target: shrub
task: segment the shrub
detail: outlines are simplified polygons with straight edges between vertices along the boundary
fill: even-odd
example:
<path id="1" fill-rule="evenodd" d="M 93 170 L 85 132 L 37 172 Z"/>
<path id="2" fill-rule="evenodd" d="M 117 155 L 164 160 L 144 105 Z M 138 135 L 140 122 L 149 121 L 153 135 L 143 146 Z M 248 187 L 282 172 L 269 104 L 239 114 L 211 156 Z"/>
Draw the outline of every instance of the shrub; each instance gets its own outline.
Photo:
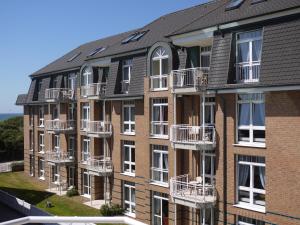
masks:
<path id="1" fill-rule="evenodd" d="M 11 167 L 12 171 L 23 171 L 24 169 L 24 161 L 15 161 L 11 163 Z"/>
<path id="2" fill-rule="evenodd" d="M 69 189 L 66 194 L 68 197 L 76 196 L 79 195 L 78 191 L 73 187 Z"/>
<path id="3" fill-rule="evenodd" d="M 102 216 L 115 216 L 122 215 L 124 213 L 124 209 L 119 205 L 115 204 L 110 205 L 108 204 L 104 204 L 106 205 L 102 205 L 100 209 L 100 212 Z"/>

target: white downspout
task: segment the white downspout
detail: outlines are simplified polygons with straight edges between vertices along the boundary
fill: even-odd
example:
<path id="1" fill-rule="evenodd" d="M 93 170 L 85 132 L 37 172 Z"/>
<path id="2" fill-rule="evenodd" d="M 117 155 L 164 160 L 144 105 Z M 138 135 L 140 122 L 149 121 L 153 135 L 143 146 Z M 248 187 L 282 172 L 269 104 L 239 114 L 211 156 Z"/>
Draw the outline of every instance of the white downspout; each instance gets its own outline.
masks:
<path id="1" fill-rule="evenodd" d="M 176 120 L 177 116 L 176 109 L 177 109 L 176 104 L 176 95 L 174 92 L 173 97 L 173 125 L 176 125 Z M 176 178 L 177 172 L 176 168 L 177 166 L 177 152 L 175 147 L 174 149 L 174 178 Z M 174 221 L 174 225 L 177 225 L 177 206 L 175 202 L 174 204 L 174 218 L 175 216 Z M 175 185 L 176 187 L 176 184 Z"/>

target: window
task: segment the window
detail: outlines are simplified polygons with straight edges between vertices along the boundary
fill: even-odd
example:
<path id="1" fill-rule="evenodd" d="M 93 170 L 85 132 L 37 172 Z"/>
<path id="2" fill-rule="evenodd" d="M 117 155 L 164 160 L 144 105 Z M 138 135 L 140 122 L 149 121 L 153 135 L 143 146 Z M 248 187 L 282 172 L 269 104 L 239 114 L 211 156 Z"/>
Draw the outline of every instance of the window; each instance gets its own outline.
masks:
<path id="1" fill-rule="evenodd" d="M 200 224 L 203 225 L 212 225 L 216 224 L 214 222 L 214 208 L 203 208 L 201 209 L 201 213 L 200 220 L 201 220 Z"/>
<path id="2" fill-rule="evenodd" d="M 129 86 L 131 77 L 132 63 L 132 59 L 127 59 L 129 60 L 124 60 L 122 63 L 122 84 L 121 82 L 122 89 L 122 93 L 128 93 Z"/>
<path id="3" fill-rule="evenodd" d="M 87 56 L 89 57 L 94 56 L 94 55 L 103 51 L 107 48 L 104 47 L 100 47 L 95 49 Z"/>
<path id="4" fill-rule="evenodd" d="M 265 222 L 263 221 L 258 220 L 242 216 L 238 216 L 238 220 L 237 224 L 240 225 L 265 225 Z"/>
<path id="5" fill-rule="evenodd" d="M 84 162 L 88 160 L 90 157 L 90 139 L 87 137 L 86 136 L 83 140 L 82 145 L 82 161 L 84 161 Z"/>
<path id="6" fill-rule="evenodd" d="M 152 55 L 150 84 L 151 91 L 152 90 L 161 90 L 161 89 L 165 90 L 168 88 L 167 84 L 167 80 L 169 68 L 168 61 L 169 56 L 168 55 L 163 47 L 158 47 L 153 53 Z"/>
<path id="7" fill-rule="evenodd" d="M 34 176 L 34 156 L 30 154 L 30 160 L 29 165 L 30 163 L 29 167 L 30 171 L 29 170 L 30 176 Z"/>
<path id="8" fill-rule="evenodd" d="M 44 133 L 39 133 L 39 153 L 44 153 L 45 146 L 44 141 Z"/>
<path id="9" fill-rule="evenodd" d="M 205 100 L 205 125 L 214 125 L 215 123 L 215 98 L 213 97 L 206 97 Z"/>
<path id="10" fill-rule="evenodd" d="M 76 82 L 76 74 L 74 73 L 72 73 L 68 75 L 68 82 L 67 87 L 72 90 L 75 90 Z"/>
<path id="11" fill-rule="evenodd" d="M 259 82 L 260 72 L 261 55 L 262 45 L 262 30 L 253 31 L 241 33 L 237 33 L 236 60 L 236 72 L 237 78 L 236 78 L 238 82 Z"/>
<path id="12" fill-rule="evenodd" d="M 125 44 L 126 44 L 130 42 L 137 41 L 143 37 L 148 31 L 140 31 L 142 32 L 137 32 L 133 34 L 132 34 L 126 38 L 122 40 L 122 42 L 120 43 Z"/>
<path id="13" fill-rule="evenodd" d="M 153 145 L 152 148 L 152 169 L 151 167 L 152 173 L 152 181 L 166 185 L 168 185 L 168 150 L 167 146 L 155 145 Z"/>
<path id="14" fill-rule="evenodd" d="M 34 111 L 32 107 L 29 107 L 29 126 L 33 126 L 34 124 Z"/>
<path id="15" fill-rule="evenodd" d="M 123 106 L 123 133 L 128 134 L 135 134 L 135 106 L 134 101 L 124 101 Z"/>
<path id="16" fill-rule="evenodd" d="M 237 113 L 238 117 L 237 132 L 237 142 L 241 144 L 254 144 L 258 146 L 265 147 L 265 111 L 264 94 L 257 93 L 259 94 L 239 94 L 237 97 Z"/>
<path id="17" fill-rule="evenodd" d="M 155 225 L 168 225 L 169 223 L 169 214 L 168 199 L 168 195 L 166 194 L 161 193 L 157 192 L 153 192 L 152 202 L 153 200 L 152 207 L 153 207 L 152 212 L 152 224 Z"/>
<path id="18" fill-rule="evenodd" d="M 238 205 L 246 207 L 254 210 L 263 211 L 264 213 L 265 207 L 265 193 L 266 195 L 265 186 L 265 158 L 256 156 L 247 156 L 239 155 L 236 156 L 237 164 L 237 195 Z"/>
<path id="19" fill-rule="evenodd" d="M 228 4 L 226 6 L 225 10 L 232 10 L 240 7 L 240 5 L 245 1 L 243 0 L 230 0 Z"/>
<path id="20" fill-rule="evenodd" d="M 40 107 L 39 108 L 39 127 L 44 127 L 44 107 L 42 106 Z"/>
<path id="21" fill-rule="evenodd" d="M 91 175 L 89 175 L 88 171 L 84 169 L 82 174 L 82 178 L 83 182 L 82 181 L 83 189 L 83 195 L 86 197 L 90 198 L 91 196 Z"/>
<path id="22" fill-rule="evenodd" d="M 58 86 L 58 77 L 54 77 L 52 81 L 52 86 L 53 88 L 57 88 Z"/>
<path id="23" fill-rule="evenodd" d="M 211 153 L 206 153 L 206 152 L 201 156 L 205 158 L 205 175 L 204 173 L 205 179 L 205 183 L 212 184 L 216 183 L 215 182 L 215 173 L 216 175 L 215 161 L 216 159 L 215 154 Z M 202 175 L 203 168 L 202 166 L 201 169 L 201 173 Z"/>
<path id="24" fill-rule="evenodd" d="M 52 119 L 55 120 L 59 120 L 59 113 L 58 106 L 57 105 L 53 105 L 52 111 L 53 109 L 52 115 Z"/>
<path id="25" fill-rule="evenodd" d="M 81 80 L 81 86 L 87 86 L 93 82 L 92 75 L 92 69 L 89 67 L 85 67 L 83 70 Z"/>
<path id="26" fill-rule="evenodd" d="M 39 93 L 41 91 L 42 87 L 42 80 L 38 80 L 37 92 Z"/>
<path id="27" fill-rule="evenodd" d="M 130 182 L 124 182 L 123 187 L 124 198 L 123 199 L 123 205 L 125 209 L 127 215 L 130 216 L 135 217 L 135 184 Z"/>
<path id="28" fill-rule="evenodd" d="M 129 175 L 135 175 L 135 143 L 132 141 L 124 141 L 123 144 L 123 172 Z"/>
<path id="29" fill-rule="evenodd" d="M 165 98 L 160 98 L 158 99 L 152 99 L 152 112 L 151 131 L 151 135 L 156 136 L 163 137 L 167 137 L 168 133 L 168 100 Z"/>
<path id="30" fill-rule="evenodd" d="M 45 164 L 44 159 L 40 158 L 39 159 L 39 165 L 38 163 L 39 171 L 39 178 L 41 179 L 45 179 Z"/>
<path id="31" fill-rule="evenodd" d="M 200 67 L 208 68 L 210 67 L 211 53 L 211 46 L 207 46 L 205 47 L 201 47 L 200 50 Z"/>
<path id="32" fill-rule="evenodd" d="M 33 151 L 34 149 L 34 134 L 32 130 L 30 130 L 30 135 L 29 133 L 30 140 L 29 144 L 30 146 L 29 145 L 30 151 Z"/>
<path id="33" fill-rule="evenodd" d="M 58 153 L 59 151 L 60 153 L 60 136 L 58 135 L 54 135 L 53 140 L 54 152 Z"/>
<path id="34" fill-rule="evenodd" d="M 58 183 L 60 182 L 60 178 L 59 169 L 58 165 L 52 165 L 51 168 L 51 172 L 52 174 L 51 179 L 53 183 Z"/>
<path id="35" fill-rule="evenodd" d="M 71 166 L 69 166 L 68 169 L 68 187 L 75 186 L 75 167 Z"/>
<path id="36" fill-rule="evenodd" d="M 74 157 L 75 153 L 74 155 L 75 147 L 75 137 L 72 135 L 73 136 L 69 136 L 69 140 L 68 151 L 69 155 Z"/>
<path id="37" fill-rule="evenodd" d="M 70 57 L 67 61 L 67 62 L 71 62 L 72 61 L 76 58 L 81 54 L 81 52 L 77 52 L 79 53 L 74 53 L 76 54 L 72 55 L 72 57 Z"/>
<path id="38" fill-rule="evenodd" d="M 75 120 L 76 110 L 76 105 L 74 103 L 70 103 L 69 105 L 68 112 L 68 120 Z"/>
<path id="39" fill-rule="evenodd" d="M 88 123 L 90 119 L 90 108 L 89 103 L 83 103 L 81 113 L 82 117 L 81 124 L 81 130 L 86 130 L 88 127 Z"/>

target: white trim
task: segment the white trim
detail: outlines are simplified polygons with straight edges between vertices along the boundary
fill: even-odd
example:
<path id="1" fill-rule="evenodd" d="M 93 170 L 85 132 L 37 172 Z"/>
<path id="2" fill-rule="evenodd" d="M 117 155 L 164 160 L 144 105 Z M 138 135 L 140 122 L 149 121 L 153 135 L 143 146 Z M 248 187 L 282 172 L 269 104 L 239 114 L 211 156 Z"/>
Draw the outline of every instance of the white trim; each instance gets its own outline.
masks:
<path id="1" fill-rule="evenodd" d="M 166 186 L 168 186 L 169 176 L 169 172 L 168 167 L 165 169 L 163 169 L 163 164 L 164 156 L 167 156 L 168 163 L 169 165 L 169 156 L 167 148 L 165 149 L 162 148 L 165 146 L 157 145 L 152 145 L 152 160 L 151 171 L 151 183 L 155 183 L 159 185 Z M 154 167 L 154 156 L 155 154 L 158 155 L 159 165 L 158 167 Z M 154 177 L 154 172 L 160 173 L 159 174 L 159 180 L 155 180 Z M 165 182 L 163 180 L 164 174 L 167 174 L 167 178 Z M 158 147 L 163 147 L 160 149 L 156 148 Z"/>
<path id="2" fill-rule="evenodd" d="M 135 135 L 135 109 L 136 111 L 135 104 L 133 103 L 129 103 L 123 102 L 122 113 L 123 114 L 122 119 L 122 130 L 123 134 L 130 135 Z M 125 108 L 128 108 L 128 114 L 129 120 L 125 121 Z M 131 118 L 133 113 L 131 112 L 134 111 L 134 119 L 132 122 Z M 128 131 L 125 131 L 125 125 L 128 125 Z M 134 130 L 133 128 L 134 125 Z"/>
<path id="3" fill-rule="evenodd" d="M 153 192 L 152 197 L 152 223 L 150 224 L 154 224 L 154 219 L 155 217 L 159 219 L 160 219 L 160 224 L 163 224 L 163 201 L 165 201 L 169 202 L 168 199 L 168 198 L 163 197 L 159 195 L 156 195 L 155 192 Z M 159 202 L 160 212 L 160 216 L 159 214 L 155 214 L 155 210 L 156 211 L 154 207 L 155 207 L 154 201 L 156 198 Z"/>
<path id="4" fill-rule="evenodd" d="M 136 204 L 135 199 L 136 201 L 135 185 L 130 185 L 132 184 L 128 182 L 124 182 L 123 187 L 123 196 L 124 194 L 123 201 L 123 205 L 125 209 L 125 204 L 128 204 L 129 206 L 129 211 L 126 211 L 125 214 L 126 215 L 130 216 L 135 218 L 136 214 L 135 213 L 136 211 L 135 206 L 136 208 Z M 128 188 L 129 200 L 125 200 L 125 189 Z M 132 193 L 134 190 L 134 202 L 133 199 L 130 197 L 132 197 Z"/>
<path id="5" fill-rule="evenodd" d="M 250 206 L 246 204 L 239 203 L 234 205 L 233 206 L 235 207 L 245 209 L 254 211 L 262 213 L 266 213 L 266 211 L 265 207 Z"/>
<path id="6" fill-rule="evenodd" d="M 132 161 L 133 159 L 132 152 L 134 149 L 134 154 L 135 154 L 135 145 L 126 143 L 124 140 L 122 148 L 123 149 L 123 153 L 122 168 L 123 174 L 131 176 L 135 176 L 136 167 L 136 163 Z M 127 149 L 128 153 L 129 160 L 127 161 L 125 161 L 125 149 Z M 127 172 L 125 169 L 125 165 L 128 165 L 129 169 Z M 135 155 L 134 155 L 134 159 L 135 159 Z M 133 172 L 133 168 L 134 166 L 134 170 Z"/>

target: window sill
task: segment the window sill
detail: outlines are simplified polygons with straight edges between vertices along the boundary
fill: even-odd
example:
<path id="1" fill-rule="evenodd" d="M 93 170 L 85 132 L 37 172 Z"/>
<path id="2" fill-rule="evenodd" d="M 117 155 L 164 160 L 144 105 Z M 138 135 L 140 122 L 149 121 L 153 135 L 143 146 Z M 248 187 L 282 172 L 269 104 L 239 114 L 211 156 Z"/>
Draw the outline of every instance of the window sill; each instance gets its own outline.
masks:
<path id="1" fill-rule="evenodd" d="M 119 173 L 122 175 L 131 177 L 135 177 L 135 174 L 131 173 L 130 173 L 122 172 L 124 173 Z"/>
<path id="2" fill-rule="evenodd" d="M 152 185 L 158 186 L 166 188 L 169 188 L 169 184 L 167 183 L 160 183 L 162 182 L 154 181 L 153 180 L 149 183 Z"/>
<path id="3" fill-rule="evenodd" d="M 41 154 L 45 154 L 45 152 L 44 151 L 40 151 L 37 153 Z"/>
<path id="4" fill-rule="evenodd" d="M 168 140 L 169 139 L 168 135 L 151 135 L 150 138 L 155 139 L 161 139 Z"/>
<path id="5" fill-rule="evenodd" d="M 168 88 L 156 88 L 154 89 L 150 89 L 151 92 L 155 92 L 164 91 L 168 91 Z"/>
<path id="6" fill-rule="evenodd" d="M 128 133 L 124 132 L 120 134 L 122 135 L 131 136 L 135 136 L 135 133 Z"/>
<path id="7" fill-rule="evenodd" d="M 45 180 L 45 177 L 39 177 L 39 180 Z"/>
<path id="8" fill-rule="evenodd" d="M 134 213 L 125 212 L 124 215 L 125 215 L 132 218 L 136 218 L 136 214 Z"/>
<path id="9" fill-rule="evenodd" d="M 233 144 L 233 146 L 238 147 L 244 147 L 257 148 L 266 149 L 266 144 L 264 143 L 236 143 L 238 144 Z"/>
<path id="10" fill-rule="evenodd" d="M 265 207 L 259 206 L 250 205 L 239 203 L 232 206 L 243 209 L 250 210 L 262 213 L 266 213 L 266 211 Z"/>

